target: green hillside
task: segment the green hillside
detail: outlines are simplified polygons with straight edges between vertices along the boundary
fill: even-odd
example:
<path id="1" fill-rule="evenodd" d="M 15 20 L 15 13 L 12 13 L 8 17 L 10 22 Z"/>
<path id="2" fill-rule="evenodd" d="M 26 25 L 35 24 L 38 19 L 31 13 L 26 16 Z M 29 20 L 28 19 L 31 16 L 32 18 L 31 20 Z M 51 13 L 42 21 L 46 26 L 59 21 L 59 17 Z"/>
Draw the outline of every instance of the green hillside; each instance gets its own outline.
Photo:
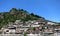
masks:
<path id="1" fill-rule="evenodd" d="M 28 13 L 28 11 L 21 9 L 12 8 L 9 12 L 6 12 L 0 13 L 0 28 L 3 26 L 8 24 L 8 22 L 15 22 L 17 20 L 25 21 L 32 20 L 37 20 L 41 18 L 45 19 L 43 17 L 36 15 L 32 13 Z"/>

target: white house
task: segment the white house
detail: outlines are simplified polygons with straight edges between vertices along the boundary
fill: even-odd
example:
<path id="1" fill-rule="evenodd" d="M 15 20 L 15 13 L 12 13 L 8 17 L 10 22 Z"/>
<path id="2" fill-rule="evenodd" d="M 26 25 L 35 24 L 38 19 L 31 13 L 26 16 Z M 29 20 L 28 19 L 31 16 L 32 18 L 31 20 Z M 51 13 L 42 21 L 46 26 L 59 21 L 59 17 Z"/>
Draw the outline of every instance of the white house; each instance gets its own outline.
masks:
<path id="1" fill-rule="evenodd" d="M 27 34 L 27 36 L 43 36 L 40 34 L 35 34 L 29 33 L 31 34 Z"/>
<path id="2" fill-rule="evenodd" d="M 56 23 L 52 22 L 47 22 L 47 24 L 54 25 Z"/>
<path id="3" fill-rule="evenodd" d="M 36 24 L 32 24 L 31 27 L 39 27 L 41 25 Z"/>

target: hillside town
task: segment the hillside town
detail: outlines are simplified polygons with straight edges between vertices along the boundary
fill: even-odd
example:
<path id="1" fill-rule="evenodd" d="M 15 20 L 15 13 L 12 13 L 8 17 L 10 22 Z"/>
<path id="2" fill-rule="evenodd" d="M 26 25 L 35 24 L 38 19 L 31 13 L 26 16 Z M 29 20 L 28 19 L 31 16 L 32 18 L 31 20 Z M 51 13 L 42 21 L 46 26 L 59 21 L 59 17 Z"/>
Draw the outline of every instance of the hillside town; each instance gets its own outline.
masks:
<path id="1" fill-rule="evenodd" d="M 45 19 L 45 18 L 32 13 L 31 14 L 26 11 L 27 10 L 19 9 L 18 10 L 15 8 L 13 8 L 9 11 L 11 12 L 8 12 L 0 13 L 0 36 L 60 36 L 60 23 L 50 21 Z"/>
<path id="2" fill-rule="evenodd" d="M 33 20 L 25 21 L 17 20 L 14 22 L 10 22 L 6 25 L 0 29 L 0 34 L 4 35 L 7 34 L 7 35 L 8 36 L 8 34 L 20 34 L 20 36 L 24 36 L 24 34 L 27 36 L 57 36 L 58 33 L 59 35 L 58 36 L 60 35 L 60 26 L 55 26 L 59 24 L 54 22 L 49 21 L 47 22 L 46 20 L 46 22 L 43 20 L 35 20 L 31 21 Z"/>

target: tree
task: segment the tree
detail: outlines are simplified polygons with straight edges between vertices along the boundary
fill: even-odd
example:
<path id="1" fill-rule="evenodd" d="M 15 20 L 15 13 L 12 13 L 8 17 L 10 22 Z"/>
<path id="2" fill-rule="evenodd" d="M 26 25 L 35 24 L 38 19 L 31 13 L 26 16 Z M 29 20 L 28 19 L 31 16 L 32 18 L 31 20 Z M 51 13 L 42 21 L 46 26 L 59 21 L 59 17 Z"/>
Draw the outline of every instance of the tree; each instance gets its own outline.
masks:
<path id="1" fill-rule="evenodd" d="M 26 33 L 27 32 L 24 32 L 24 36 L 27 36 Z"/>
<path id="2" fill-rule="evenodd" d="M 21 9 L 19 10 L 23 11 L 25 10 Z"/>
<path id="3" fill-rule="evenodd" d="M 34 16 L 34 14 L 32 12 L 30 15 Z"/>

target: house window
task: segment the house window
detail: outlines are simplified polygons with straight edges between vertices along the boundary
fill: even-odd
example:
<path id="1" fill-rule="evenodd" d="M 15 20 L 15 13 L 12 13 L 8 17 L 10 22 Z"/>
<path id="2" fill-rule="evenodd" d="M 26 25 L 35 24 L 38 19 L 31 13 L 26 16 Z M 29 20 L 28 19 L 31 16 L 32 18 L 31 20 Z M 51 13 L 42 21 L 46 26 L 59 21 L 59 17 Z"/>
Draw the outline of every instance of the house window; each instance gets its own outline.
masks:
<path id="1" fill-rule="evenodd" d="M 9 32 L 9 30 L 5 31 L 8 32 Z"/>

